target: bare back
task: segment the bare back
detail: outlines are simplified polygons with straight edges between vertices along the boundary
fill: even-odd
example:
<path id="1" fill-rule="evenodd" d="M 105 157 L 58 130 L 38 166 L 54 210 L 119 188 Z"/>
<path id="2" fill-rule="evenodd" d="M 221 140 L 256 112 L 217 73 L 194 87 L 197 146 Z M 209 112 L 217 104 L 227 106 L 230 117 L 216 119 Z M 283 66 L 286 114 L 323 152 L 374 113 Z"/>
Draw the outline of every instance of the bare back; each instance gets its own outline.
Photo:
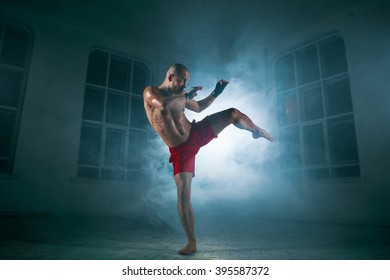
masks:
<path id="1" fill-rule="evenodd" d="M 144 105 L 148 119 L 152 127 L 169 147 L 174 147 L 186 141 L 189 135 L 191 127 L 191 124 L 184 114 L 186 103 L 186 99 L 180 94 L 167 95 L 158 87 L 147 86 L 145 89 L 143 94 L 144 98 Z"/>

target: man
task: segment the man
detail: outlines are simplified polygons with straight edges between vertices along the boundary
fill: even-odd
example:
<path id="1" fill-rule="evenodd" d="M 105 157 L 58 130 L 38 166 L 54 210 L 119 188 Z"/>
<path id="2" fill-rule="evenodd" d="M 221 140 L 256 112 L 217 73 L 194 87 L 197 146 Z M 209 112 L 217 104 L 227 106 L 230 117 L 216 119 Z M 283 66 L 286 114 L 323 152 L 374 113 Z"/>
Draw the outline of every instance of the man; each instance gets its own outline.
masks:
<path id="1" fill-rule="evenodd" d="M 188 239 L 188 244 L 177 253 L 184 255 L 193 254 L 196 250 L 196 242 L 194 230 L 194 214 L 190 200 L 192 176 L 195 176 L 195 156 L 201 146 L 204 146 L 217 136 L 228 125 L 233 124 L 238 128 L 250 131 L 254 139 L 262 137 L 272 141 L 271 136 L 264 130 L 255 125 L 247 116 L 236 109 L 232 108 L 210 115 L 198 123 L 194 121 L 191 123 L 184 114 L 185 108 L 196 112 L 200 112 L 209 107 L 222 92 L 229 82 L 224 80 L 220 80 L 211 94 L 200 101 L 196 101 L 192 99 L 196 94 L 196 90 L 186 93 L 184 90 L 190 78 L 190 74 L 187 68 L 181 64 L 173 64 L 167 71 L 165 79 L 161 85 L 157 87 L 150 86 L 146 87 L 143 94 L 144 98 L 144 105 L 148 119 L 151 125 L 169 148 L 171 155 L 169 161 L 173 163 L 174 177 L 177 186 L 178 204 L 178 212 Z M 203 87 L 197 87 L 198 91 Z"/>

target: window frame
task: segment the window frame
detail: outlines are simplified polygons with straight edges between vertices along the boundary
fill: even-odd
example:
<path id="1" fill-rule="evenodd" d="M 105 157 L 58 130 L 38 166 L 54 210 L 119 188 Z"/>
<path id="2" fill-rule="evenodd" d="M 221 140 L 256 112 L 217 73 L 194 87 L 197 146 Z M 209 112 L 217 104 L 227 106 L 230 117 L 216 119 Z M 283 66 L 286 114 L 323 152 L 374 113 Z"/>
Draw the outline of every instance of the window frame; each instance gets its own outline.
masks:
<path id="1" fill-rule="evenodd" d="M 343 36 L 339 33 L 333 33 L 321 37 L 285 52 L 275 58 L 273 65 L 274 84 L 279 134 L 281 137 L 281 142 L 286 141 L 285 145 L 289 144 L 282 136 L 290 130 L 296 128 L 298 135 L 298 156 L 301 161 L 297 164 L 288 164 L 283 172 L 294 174 L 290 179 L 307 180 L 333 180 L 357 178 L 361 178 L 358 143 L 357 144 L 352 95 L 350 84 L 347 56 Z M 353 130 L 355 134 L 356 153 L 357 157 L 356 161 L 347 163 L 334 163 L 331 159 L 332 154 L 331 147 L 334 143 L 332 143 L 330 128 L 330 124 L 336 120 L 347 118 L 353 123 Z M 349 87 L 350 107 L 350 111 L 333 114 L 328 114 L 327 94 L 324 87 L 332 81 L 347 81 Z M 323 163 L 311 164 L 305 163 L 306 158 L 305 149 L 304 132 L 305 128 L 315 125 L 321 125 L 323 132 L 324 149 L 325 159 Z M 324 66 L 322 64 L 324 55 L 321 51 L 321 46 L 335 38 L 342 41 L 342 50 L 345 56 L 345 70 L 329 76 L 329 72 L 324 77 Z M 309 48 L 315 48 L 319 74 L 319 78 L 303 83 L 299 82 L 297 63 L 297 54 Z M 302 94 L 303 90 L 319 85 L 321 91 L 322 117 L 305 120 L 304 115 L 304 110 Z M 296 122 L 288 122 L 288 110 L 284 113 L 279 113 L 282 111 L 281 104 L 288 95 L 290 99 L 296 99 Z M 358 176 L 338 176 L 335 170 L 343 167 L 347 169 L 356 167 Z M 292 55 L 292 73 L 286 70 L 291 68 L 285 68 L 277 63 L 283 60 L 291 63 L 291 57 Z M 327 169 L 328 176 L 315 176 L 315 170 L 320 173 L 321 169 Z M 281 152 L 281 161 L 287 162 L 289 159 L 283 159 L 283 143 L 282 143 Z M 278 77 L 287 78 L 278 84 Z M 291 80 L 291 75 L 294 75 L 294 81 Z M 289 151 L 291 155 L 294 155 L 294 151 Z"/>
<path id="2" fill-rule="evenodd" d="M 80 141 L 77 166 L 76 177 L 79 180 L 97 181 L 95 182 L 107 181 L 124 182 L 133 180 L 136 177 L 131 175 L 142 173 L 144 169 L 144 165 L 140 164 L 141 167 L 137 168 L 129 167 L 129 158 L 130 142 L 131 136 L 135 133 L 144 134 L 146 140 L 148 132 L 147 128 L 138 127 L 132 123 L 132 105 L 135 99 L 143 100 L 142 92 L 137 93 L 133 91 L 134 67 L 135 64 L 140 64 L 146 72 L 146 84 L 150 84 L 152 79 L 152 72 L 146 61 L 142 59 L 105 48 L 99 47 L 94 47 L 89 50 L 88 64 L 92 53 L 95 52 L 100 52 L 108 54 L 105 78 L 105 85 L 99 85 L 88 82 L 88 66 L 87 69 L 84 91 L 83 111 L 81 123 L 81 132 L 82 134 L 84 125 L 101 126 L 99 162 L 95 165 L 80 163 L 81 144 L 82 136 L 80 133 Z M 110 88 L 110 69 L 113 56 L 116 59 L 122 59 L 130 64 L 130 68 L 126 83 L 130 84 L 128 89 L 118 89 Z M 89 120 L 84 118 L 85 102 L 86 91 L 89 89 L 97 90 L 104 93 L 103 108 L 102 116 L 101 120 Z M 106 150 L 107 136 L 109 130 L 123 133 L 122 151 L 124 152 L 121 165 L 107 164 Z M 110 95 L 124 96 L 126 101 L 124 123 L 120 124 L 107 121 L 107 114 L 109 106 L 107 102 Z M 81 176 L 79 171 L 83 168 L 91 168 L 98 169 L 98 176 L 94 178 L 92 177 Z M 110 174 L 114 177 L 108 178 L 104 178 L 104 174 Z M 115 177 L 115 172 L 120 175 Z"/>
<path id="3" fill-rule="evenodd" d="M 18 65 L 18 66 L 5 63 L 0 61 L 0 68 L 1 70 L 17 72 L 21 73 L 22 77 L 19 84 L 19 93 L 18 100 L 15 106 L 0 105 L 0 111 L 14 113 L 16 118 L 13 122 L 13 130 L 12 135 L 10 138 L 9 156 L 0 156 L 0 160 L 9 161 L 7 170 L 0 170 L 0 177 L 5 178 L 13 178 L 15 175 L 14 171 L 15 159 L 19 136 L 25 97 L 31 62 L 33 53 L 34 39 L 34 35 L 31 29 L 26 25 L 8 20 L 0 17 L 0 26 L 1 30 L 0 35 L 0 54 L 2 53 L 3 43 L 4 43 L 5 31 L 8 28 L 19 31 L 23 34 L 26 41 L 26 46 L 24 62 L 23 66 Z"/>

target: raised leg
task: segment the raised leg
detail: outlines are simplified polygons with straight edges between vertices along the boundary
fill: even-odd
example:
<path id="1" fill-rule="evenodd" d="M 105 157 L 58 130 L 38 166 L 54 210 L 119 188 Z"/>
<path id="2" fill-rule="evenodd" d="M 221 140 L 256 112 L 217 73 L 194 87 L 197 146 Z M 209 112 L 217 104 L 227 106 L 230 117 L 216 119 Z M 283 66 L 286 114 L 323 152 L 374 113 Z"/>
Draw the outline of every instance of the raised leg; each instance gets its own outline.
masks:
<path id="1" fill-rule="evenodd" d="M 209 121 L 213 130 L 215 134 L 219 134 L 222 130 L 231 124 L 235 125 L 238 128 L 250 131 L 255 139 L 262 137 L 272 141 L 272 137 L 268 132 L 254 124 L 249 117 L 244 114 L 235 108 L 231 108 L 226 110 L 219 112 L 209 116 Z"/>
<path id="2" fill-rule="evenodd" d="M 178 253 L 182 255 L 187 255 L 196 252 L 196 243 L 194 229 L 194 215 L 190 199 L 191 195 L 191 185 L 193 173 L 179 173 L 175 175 L 175 181 L 177 186 L 178 202 L 178 212 L 188 240 L 187 245 L 181 249 Z"/>

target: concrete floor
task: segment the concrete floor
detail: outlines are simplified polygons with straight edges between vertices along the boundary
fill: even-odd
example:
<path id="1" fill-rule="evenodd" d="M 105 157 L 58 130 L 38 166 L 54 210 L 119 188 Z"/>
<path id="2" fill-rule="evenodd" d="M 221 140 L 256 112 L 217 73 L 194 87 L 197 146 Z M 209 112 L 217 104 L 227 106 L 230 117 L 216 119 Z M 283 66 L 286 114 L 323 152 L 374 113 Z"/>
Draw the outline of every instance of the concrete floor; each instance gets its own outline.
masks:
<path id="1" fill-rule="evenodd" d="M 57 259 L 68 260 L 140 260 L 155 259 L 159 260 L 192 259 L 206 259 L 284 260 L 390 260 L 390 227 L 378 226 L 328 224 L 273 220 L 259 219 L 238 219 L 234 222 L 222 221 L 218 219 L 207 221 L 197 227 L 198 252 L 190 256 L 180 256 L 176 252 L 186 242 L 180 230 L 173 230 L 167 227 L 151 228 L 126 218 L 114 217 L 83 217 L 67 216 L 57 217 L 41 215 L 1 215 L 0 220 L 0 259 L 7 260 L 53 260 Z"/>

